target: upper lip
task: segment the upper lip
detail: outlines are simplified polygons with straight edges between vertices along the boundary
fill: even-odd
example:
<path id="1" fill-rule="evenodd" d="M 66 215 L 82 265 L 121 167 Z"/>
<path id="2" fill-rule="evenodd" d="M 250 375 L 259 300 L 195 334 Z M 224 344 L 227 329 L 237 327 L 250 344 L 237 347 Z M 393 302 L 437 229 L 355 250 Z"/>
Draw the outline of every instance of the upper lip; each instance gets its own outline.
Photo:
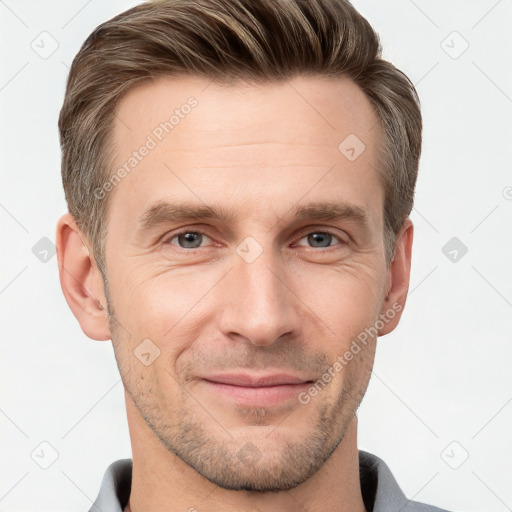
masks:
<path id="1" fill-rule="evenodd" d="M 280 373 L 259 375 L 253 375 L 246 373 L 225 373 L 223 374 L 208 375 L 201 378 L 205 380 L 225 384 L 246 387 L 264 387 L 268 386 L 302 384 L 310 381 L 293 375 Z"/>

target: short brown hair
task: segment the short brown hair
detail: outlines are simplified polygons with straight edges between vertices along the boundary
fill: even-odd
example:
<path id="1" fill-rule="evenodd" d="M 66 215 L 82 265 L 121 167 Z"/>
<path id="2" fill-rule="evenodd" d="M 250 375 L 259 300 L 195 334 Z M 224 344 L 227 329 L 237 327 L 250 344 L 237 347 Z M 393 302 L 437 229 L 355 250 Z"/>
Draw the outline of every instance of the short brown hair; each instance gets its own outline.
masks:
<path id="1" fill-rule="evenodd" d="M 93 194 L 113 172 L 114 153 L 111 142 L 116 111 L 121 99 L 129 89 L 145 81 L 165 76 L 194 75 L 225 83 L 234 83 L 238 80 L 260 82 L 287 80 L 300 74 L 333 77 L 348 77 L 366 94 L 379 119 L 382 147 L 379 170 L 385 194 L 384 213 L 386 262 L 392 261 L 395 238 L 412 209 L 420 154 L 422 121 L 417 94 L 411 81 L 393 65 L 381 58 L 379 38 L 370 25 L 347 0 L 164 0 L 144 3 L 117 16 L 97 27 L 86 40 L 72 63 L 59 120 L 60 139 L 62 152 L 62 179 L 69 211 L 91 243 L 96 261 L 105 279 L 104 244 L 109 194 L 100 199 Z"/>

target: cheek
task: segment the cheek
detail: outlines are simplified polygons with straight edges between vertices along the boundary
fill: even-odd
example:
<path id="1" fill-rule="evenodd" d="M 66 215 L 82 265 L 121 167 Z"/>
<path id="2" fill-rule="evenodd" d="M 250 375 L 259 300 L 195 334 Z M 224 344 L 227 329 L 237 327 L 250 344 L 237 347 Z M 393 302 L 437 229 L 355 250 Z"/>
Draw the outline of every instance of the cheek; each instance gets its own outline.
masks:
<path id="1" fill-rule="evenodd" d="M 166 268 L 160 271 L 153 269 L 134 269 L 124 275 L 118 274 L 116 282 L 112 282 L 112 300 L 115 316 L 128 334 L 128 343 L 133 351 L 145 339 L 150 339 L 156 344 L 161 354 L 161 361 L 165 361 L 166 367 L 170 368 L 181 352 L 185 350 L 198 338 L 208 316 L 208 311 L 212 309 L 212 305 L 208 303 L 208 293 L 219 279 L 214 272 L 206 270 L 198 277 L 194 276 L 190 269 L 172 269 Z"/>
<path id="2" fill-rule="evenodd" d="M 213 328 L 213 320 L 222 306 L 222 295 L 233 291 L 224 289 L 225 283 L 221 281 L 227 269 L 221 265 L 170 268 L 166 266 L 135 265 L 131 267 L 119 265 L 111 277 L 111 297 L 116 317 L 129 334 L 129 343 L 133 350 L 141 341 L 147 338 L 155 342 L 170 364 L 199 337 L 206 328 Z M 367 256 L 344 261 L 337 266 L 306 263 L 291 263 L 284 276 L 286 287 L 293 291 L 289 299 L 299 311 L 302 325 L 298 326 L 300 330 L 309 331 L 324 324 L 327 339 L 318 340 L 317 348 L 327 353 L 331 352 L 330 343 L 336 351 L 374 321 L 380 308 L 380 281 L 385 278 L 379 274 L 378 265 Z M 311 339 L 317 339 L 319 333 L 309 332 Z"/>
<path id="3" fill-rule="evenodd" d="M 380 310 L 381 286 L 384 278 L 370 265 L 358 263 L 345 263 L 336 267 L 310 267 L 308 272 L 296 272 L 297 293 L 311 311 L 318 316 L 323 323 L 328 326 L 332 341 L 336 348 L 348 342 L 376 319 Z"/>

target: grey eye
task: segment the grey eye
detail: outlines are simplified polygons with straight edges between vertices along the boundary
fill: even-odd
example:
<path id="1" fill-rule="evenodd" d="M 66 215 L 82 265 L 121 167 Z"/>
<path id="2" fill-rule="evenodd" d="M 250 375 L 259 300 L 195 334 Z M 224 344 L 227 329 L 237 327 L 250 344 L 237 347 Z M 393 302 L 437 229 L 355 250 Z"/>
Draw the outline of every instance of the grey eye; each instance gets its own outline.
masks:
<path id="1" fill-rule="evenodd" d="M 188 232 L 179 234 L 175 237 L 178 241 L 178 245 L 183 248 L 197 248 L 201 246 L 203 239 L 203 234 L 196 232 Z"/>
<path id="2" fill-rule="evenodd" d="M 333 236 L 329 233 L 315 232 L 317 233 L 312 233 L 307 236 L 307 240 L 309 244 L 313 247 L 328 247 L 332 244 L 332 240 Z"/>

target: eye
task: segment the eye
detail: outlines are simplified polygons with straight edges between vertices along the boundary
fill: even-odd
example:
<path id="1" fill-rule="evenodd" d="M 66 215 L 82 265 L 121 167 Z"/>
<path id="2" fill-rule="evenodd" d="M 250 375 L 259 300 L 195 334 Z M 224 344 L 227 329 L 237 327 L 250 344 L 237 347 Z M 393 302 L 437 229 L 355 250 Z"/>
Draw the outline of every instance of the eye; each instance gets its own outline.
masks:
<path id="1" fill-rule="evenodd" d="M 302 238 L 296 245 L 303 246 L 307 246 L 315 248 L 325 248 L 332 247 L 336 243 L 344 242 L 337 236 L 327 232 L 322 232 L 313 232 Z"/>
<path id="2" fill-rule="evenodd" d="M 181 248 L 186 249 L 193 249 L 201 247 L 204 243 L 202 242 L 211 241 L 207 235 L 202 232 L 198 231 L 184 231 L 179 233 L 174 234 L 167 242 L 172 245 L 176 245 Z"/>

